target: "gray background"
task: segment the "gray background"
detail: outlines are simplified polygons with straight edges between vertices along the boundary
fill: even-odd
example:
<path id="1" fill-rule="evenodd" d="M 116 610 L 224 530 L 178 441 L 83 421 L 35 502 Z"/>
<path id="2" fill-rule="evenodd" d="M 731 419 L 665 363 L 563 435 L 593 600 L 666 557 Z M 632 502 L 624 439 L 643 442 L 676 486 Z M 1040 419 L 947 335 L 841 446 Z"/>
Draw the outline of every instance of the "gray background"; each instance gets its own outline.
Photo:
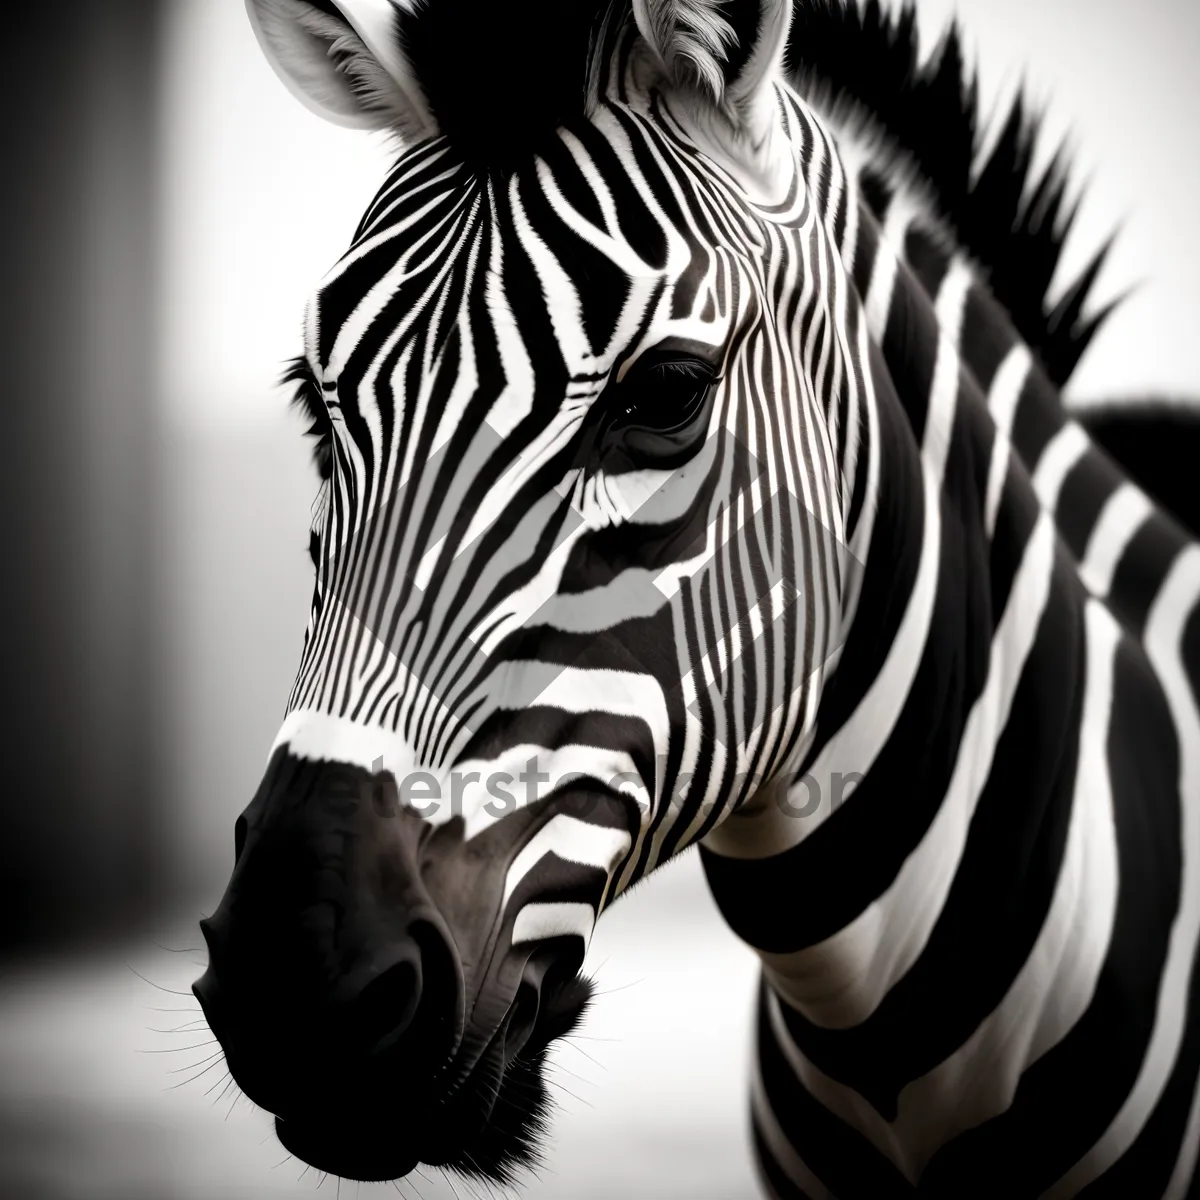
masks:
<path id="1" fill-rule="evenodd" d="M 387 155 L 377 139 L 323 125 L 289 96 L 261 59 L 238 0 L 106 0 L 13 17 L 7 78 L 4 311 L 10 451 L 2 478 L 10 516 L 3 606 L 5 824 L 0 846 L 0 1194 L 25 1197 L 177 1197 L 309 1195 L 318 1183 L 275 1144 L 267 1119 L 232 1094 L 204 1093 L 223 1068 L 176 1088 L 212 1048 L 161 1052 L 205 1041 L 208 1035 L 157 1033 L 191 1021 L 189 982 L 201 971 L 194 920 L 216 902 L 231 860 L 233 820 L 253 792 L 295 668 L 310 595 L 306 518 L 316 490 L 298 423 L 273 383 L 281 360 L 298 351 L 302 303 L 343 248 L 382 175 Z M 1200 151 L 1199 4 L 964 0 L 958 5 L 992 107 L 1024 77 L 1049 108 L 1052 133 L 1070 137 L 1086 188 L 1067 273 L 1119 223 L 1123 228 L 1100 288 L 1105 296 L 1139 285 L 1086 358 L 1071 392 L 1076 402 L 1145 390 L 1200 395 Z M 588 957 L 604 991 L 583 1039 L 561 1049 L 555 1074 L 562 1104 L 547 1170 L 524 1194 L 580 1200 L 626 1194 L 724 1199 L 752 1194 L 745 1113 L 753 959 L 720 925 L 691 855 L 669 867 L 604 917 Z M 924 29 L 934 33 L 955 6 L 942 0 L 919 0 Z M 440 1183 L 414 1180 L 425 1200 L 451 1195 Z M 343 1194 L 394 1195 L 391 1187 L 342 1185 Z"/>

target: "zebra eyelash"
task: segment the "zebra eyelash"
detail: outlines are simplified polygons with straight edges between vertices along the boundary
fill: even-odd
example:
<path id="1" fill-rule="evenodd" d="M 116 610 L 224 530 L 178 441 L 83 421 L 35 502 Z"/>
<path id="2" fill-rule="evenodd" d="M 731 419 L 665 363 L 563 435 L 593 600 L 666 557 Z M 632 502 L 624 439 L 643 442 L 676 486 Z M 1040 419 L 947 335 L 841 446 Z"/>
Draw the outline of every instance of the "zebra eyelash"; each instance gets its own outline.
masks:
<path id="1" fill-rule="evenodd" d="M 713 381 L 715 374 L 710 364 L 701 361 L 697 359 L 681 358 L 662 360 L 651 363 L 646 370 L 657 371 L 664 375 L 678 374 L 699 380 Z"/>
<path id="2" fill-rule="evenodd" d="M 314 439 L 313 458 L 320 478 L 324 484 L 330 479 L 332 472 L 332 428 L 327 407 L 320 384 L 306 356 L 299 356 L 289 361 L 280 381 L 283 386 L 296 385 L 291 403 L 309 422 L 304 435 Z"/>

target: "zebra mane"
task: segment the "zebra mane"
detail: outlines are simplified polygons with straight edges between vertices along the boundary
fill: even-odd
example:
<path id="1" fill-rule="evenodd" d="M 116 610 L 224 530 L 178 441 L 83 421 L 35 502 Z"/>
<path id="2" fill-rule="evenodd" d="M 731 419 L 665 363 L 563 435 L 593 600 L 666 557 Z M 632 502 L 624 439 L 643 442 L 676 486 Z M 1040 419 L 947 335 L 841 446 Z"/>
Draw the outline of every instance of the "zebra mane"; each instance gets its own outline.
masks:
<path id="1" fill-rule="evenodd" d="M 1067 201 L 1069 166 L 1061 146 L 1041 174 L 1033 172 L 1032 157 L 1042 131 L 1043 115 L 1032 111 L 1022 90 L 1016 94 L 991 153 L 981 162 L 981 120 L 977 76 L 965 63 L 958 23 L 952 22 L 930 60 L 920 66 L 914 0 L 906 0 L 897 12 L 885 12 L 878 0 L 805 0 L 796 4 L 787 57 L 791 81 L 801 93 L 833 115 L 847 117 L 884 142 L 883 167 L 890 155 L 902 171 L 908 166 L 934 198 L 939 216 L 946 222 L 962 247 L 984 271 L 995 295 L 1057 386 L 1066 382 L 1101 324 L 1120 300 L 1085 316 L 1097 277 L 1113 242 L 1110 236 L 1053 306 L 1047 297 L 1066 240 L 1074 224 L 1079 203 Z"/>

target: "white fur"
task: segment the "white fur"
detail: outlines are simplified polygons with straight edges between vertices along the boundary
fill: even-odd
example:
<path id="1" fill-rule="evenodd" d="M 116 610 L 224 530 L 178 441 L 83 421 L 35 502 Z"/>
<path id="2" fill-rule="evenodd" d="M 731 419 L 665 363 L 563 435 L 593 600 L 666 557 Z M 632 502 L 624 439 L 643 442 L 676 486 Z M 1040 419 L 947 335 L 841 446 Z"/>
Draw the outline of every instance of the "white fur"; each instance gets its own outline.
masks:
<path id="1" fill-rule="evenodd" d="M 734 30 L 711 0 L 635 0 L 634 11 L 639 32 L 657 54 L 672 81 L 679 85 L 687 82 L 689 72 L 710 94 L 710 99 L 718 103 L 724 99 L 725 83 L 721 64 L 735 39 Z"/>
<path id="2" fill-rule="evenodd" d="M 791 22 L 792 6 L 790 0 L 773 0 L 763 5 L 763 19 L 758 32 L 758 38 L 740 75 L 729 86 L 727 97 L 730 107 L 738 113 L 740 126 L 750 131 L 771 130 L 775 122 L 774 83 L 782 78 L 782 62 Z"/>
<path id="3" fill-rule="evenodd" d="M 715 0 L 634 0 L 633 7 L 638 29 L 678 99 L 687 130 L 709 155 L 726 166 L 735 165 L 734 175 L 750 180 L 753 191 L 772 201 L 789 183 L 791 155 L 782 131 L 777 93 L 792 11 L 791 0 L 762 0 L 757 37 L 740 74 L 726 84 L 724 66 L 736 34 Z M 738 0 L 758 4 L 760 0 Z"/>

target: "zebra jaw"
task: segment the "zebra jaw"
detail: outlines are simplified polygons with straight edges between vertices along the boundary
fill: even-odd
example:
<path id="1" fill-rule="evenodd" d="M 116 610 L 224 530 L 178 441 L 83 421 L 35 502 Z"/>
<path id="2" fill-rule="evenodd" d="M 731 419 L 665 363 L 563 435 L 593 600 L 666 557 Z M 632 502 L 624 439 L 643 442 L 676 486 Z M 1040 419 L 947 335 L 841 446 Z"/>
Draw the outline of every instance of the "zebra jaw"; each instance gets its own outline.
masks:
<path id="1" fill-rule="evenodd" d="M 401 1179 L 423 1165 L 448 1169 L 475 1180 L 506 1185 L 516 1182 L 522 1170 L 537 1167 L 543 1160 L 542 1141 L 548 1131 L 552 1102 L 544 1078 L 545 1061 L 552 1042 L 569 1035 L 578 1025 L 591 999 L 592 983 L 576 976 L 554 998 L 554 1004 L 508 1064 L 498 1063 L 505 1040 L 500 1029 L 455 1093 L 429 1103 L 421 1113 L 389 1114 L 384 1109 L 385 1119 L 350 1122 L 308 1122 L 275 1117 L 275 1132 L 282 1146 L 306 1164 L 344 1178 L 377 1183 Z"/>

